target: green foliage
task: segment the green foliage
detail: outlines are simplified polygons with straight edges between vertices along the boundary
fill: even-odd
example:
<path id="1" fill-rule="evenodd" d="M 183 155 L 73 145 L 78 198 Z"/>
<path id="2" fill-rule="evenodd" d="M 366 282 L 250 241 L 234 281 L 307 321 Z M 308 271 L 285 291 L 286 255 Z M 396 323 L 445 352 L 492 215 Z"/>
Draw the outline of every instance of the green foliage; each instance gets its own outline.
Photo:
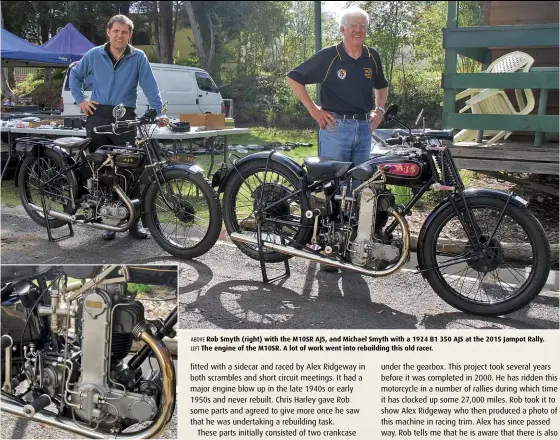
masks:
<path id="1" fill-rule="evenodd" d="M 132 293 L 142 294 L 143 293 L 147 293 L 151 292 L 152 288 L 152 286 L 144 284 L 128 283 L 127 286 L 128 291 Z"/>
<path id="2" fill-rule="evenodd" d="M 34 91 L 39 93 L 47 89 L 44 84 L 44 72 L 41 68 L 39 71 L 34 74 L 30 73 L 25 81 L 18 84 L 14 91 L 17 96 L 24 96 Z M 52 82 L 52 88 L 57 90 L 61 89 L 63 81 L 63 77 L 53 77 Z"/>
<path id="3" fill-rule="evenodd" d="M 428 72 L 419 70 L 401 63 L 396 70 L 392 82 L 390 85 L 388 102 L 399 105 L 399 119 L 408 125 L 413 123 L 421 110 L 424 109 L 424 115 L 426 127 L 437 129 L 440 128 L 442 109 L 439 104 L 443 98 L 443 89 L 441 89 L 441 74 L 434 72 Z"/>
<path id="4" fill-rule="evenodd" d="M 315 124 L 304 107 L 294 95 L 286 80 L 287 72 L 313 55 L 316 50 L 315 43 L 314 1 L 241 1 L 235 2 L 201 1 L 192 3 L 205 51 L 209 51 L 211 40 L 215 49 L 210 72 L 221 90 L 223 97 L 233 99 L 236 122 L 241 124 L 286 127 L 314 128 Z M 403 121 L 413 121 L 420 109 L 424 108 L 428 127 L 438 128 L 441 115 L 439 103 L 442 99 L 441 74 L 444 68 L 444 57 L 442 28 L 446 27 L 447 1 L 390 1 L 384 2 L 362 1 L 354 2 L 368 11 L 370 15 L 367 43 L 379 51 L 389 84 L 389 103 L 399 104 Z M 135 31 L 153 33 L 157 10 L 154 2 L 143 1 L 133 2 L 101 1 L 97 2 L 3 1 L 2 12 L 6 28 L 31 41 L 40 43 L 46 32 L 53 36 L 59 28 L 70 21 L 88 38 L 96 44 L 105 40 L 105 23 L 115 13 L 129 13 L 135 24 Z M 482 1 L 459 2 L 459 26 L 475 26 L 483 24 Z M 322 27 L 322 48 L 341 41 L 338 22 L 323 10 Z M 173 63 L 198 67 L 201 65 L 195 53 L 176 53 Z M 458 64 L 458 72 L 472 72 L 481 70 L 480 64 L 462 57 Z M 175 2 L 177 27 L 190 25 L 182 2 Z M 40 83 L 42 72 L 18 88 L 27 92 Z M 316 100 L 315 85 L 307 87 L 309 95 Z M 56 72 L 53 78 L 62 78 L 62 73 Z"/>

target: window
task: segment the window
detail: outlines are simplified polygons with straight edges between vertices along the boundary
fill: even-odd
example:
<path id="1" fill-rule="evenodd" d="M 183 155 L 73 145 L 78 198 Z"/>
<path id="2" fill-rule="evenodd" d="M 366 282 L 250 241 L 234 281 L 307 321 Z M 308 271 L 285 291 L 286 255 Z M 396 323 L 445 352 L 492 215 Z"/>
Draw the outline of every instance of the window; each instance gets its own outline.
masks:
<path id="1" fill-rule="evenodd" d="M 198 88 L 202 91 L 210 92 L 214 93 L 218 93 L 219 91 L 217 87 L 211 77 L 205 72 L 195 72 Z"/>

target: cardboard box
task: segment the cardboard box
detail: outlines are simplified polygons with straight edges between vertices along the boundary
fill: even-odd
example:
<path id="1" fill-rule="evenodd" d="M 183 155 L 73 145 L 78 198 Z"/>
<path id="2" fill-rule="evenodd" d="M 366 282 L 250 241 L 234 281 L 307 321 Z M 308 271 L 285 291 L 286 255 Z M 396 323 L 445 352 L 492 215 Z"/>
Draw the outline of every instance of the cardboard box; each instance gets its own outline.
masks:
<path id="1" fill-rule="evenodd" d="M 180 122 L 189 122 L 192 127 L 205 127 L 206 130 L 224 129 L 226 127 L 225 114 L 180 114 L 179 117 Z"/>
<path id="2" fill-rule="evenodd" d="M 225 115 L 223 114 L 206 114 L 206 121 L 205 126 L 207 130 L 221 129 L 225 129 L 226 126 L 225 121 Z"/>
<path id="3" fill-rule="evenodd" d="M 205 125 L 205 114 L 180 114 L 179 117 L 180 122 L 186 122 L 188 121 L 190 123 L 191 127 L 204 127 Z"/>
<path id="4" fill-rule="evenodd" d="M 63 120 L 60 120 L 56 119 L 54 120 L 44 120 L 36 122 L 29 122 L 29 128 L 36 128 L 47 125 L 58 125 L 63 124 Z"/>

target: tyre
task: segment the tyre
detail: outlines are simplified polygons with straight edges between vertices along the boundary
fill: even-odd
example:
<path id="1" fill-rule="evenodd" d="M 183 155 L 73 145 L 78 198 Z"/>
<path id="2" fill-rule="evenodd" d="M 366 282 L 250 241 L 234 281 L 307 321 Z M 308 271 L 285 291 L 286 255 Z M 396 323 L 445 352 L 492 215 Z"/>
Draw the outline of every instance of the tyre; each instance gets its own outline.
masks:
<path id="1" fill-rule="evenodd" d="M 300 189 L 300 183 L 298 177 L 287 167 L 275 161 L 269 161 L 265 159 L 256 159 L 245 163 L 238 167 L 238 173 L 234 170 L 223 195 L 223 209 L 224 221 L 228 234 L 239 233 L 252 236 L 256 239 L 257 226 L 256 215 L 261 208 L 261 201 L 269 205 L 286 197 Z M 300 194 L 278 204 L 272 211 L 266 214 L 267 219 L 294 223 L 291 225 L 274 223 L 273 221 L 263 222 L 261 226 L 262 240 L 281 244 L 281 236 L 287 239 L 285 244 L 293 246 L 305 246 L 312 231 L 306 226 L 308 222 L 304 214 L 309 208 L 309 203 L 305 195 Z M 236 246 L 250 258 L 258 260 L 259 254 L 257 245 L 235 242 Z M 267 249 L 263 249 L 265 261 L 273 263 L 283 261 L 290 257 Z"/>
<path id="2" fill-rule="evenodd" d="M 19 197 L 25 210 L 32 220 L 45 228 L 47 224 L 43 213 L 30 209 L 29 203 L 42 207 L 39 185 L 52 179 L 65 168 L 61 156 L 57 153 L 48 149 L 43 149 L 38 157 L 29 156 L 24 159 L 17 176 Z M 70 215 L 75 214 L 76 210 L 72 208 L 70 197 L 78 193 L 78 188 L 72 171 L 62 174 L 51 181 L 45 189 L 45 202 L 48 209 Z M 67 224 L 64 220 L 49 217 L 48 221 L 50 228 L 59 228 Z"/>
<path id="3" fill-rule="evenodd" d="M 485 316 L 498 316 L 514 312 L 526 306 L 540 293 L 546 282 L 551 265 L 550 247 L 541 224 L 528 209 L 518 207 L 509 203 L 504 211 L 505 201 L 490 197 L 478 196 L 467 199 L 469 209 L 477 226 L 477 235 L 486 248 L 483 252 L 474 250 L 468 239 L 464 228 L 451 204 L 443 208 L 436 216 L 426 231 L 420 258 L 424 263 L 422 269 L 434 268 L 439 263 L 439 268 L 425 272 L 426 279 L 437 294 L 450 305 L 465 312 Z M 463 202 L 458 202 L 457 206 L 462 214 L 466 213 Z"/>
<path id="4" fill-rule="evenodd" d="M 197 257 L 202 255 L 212 248 L 218 239 L 221 231 L 222 217 L 217 194 L 206 179 L 198 174 L 194 174 L 181 170 L 165 170 L 164 175 L 164 181 L 151 183 L 146 192 L 143 204 L 143 210 L 145 217 L 145 225 L 159 246 L 175 257 L 188 259 Z"/>

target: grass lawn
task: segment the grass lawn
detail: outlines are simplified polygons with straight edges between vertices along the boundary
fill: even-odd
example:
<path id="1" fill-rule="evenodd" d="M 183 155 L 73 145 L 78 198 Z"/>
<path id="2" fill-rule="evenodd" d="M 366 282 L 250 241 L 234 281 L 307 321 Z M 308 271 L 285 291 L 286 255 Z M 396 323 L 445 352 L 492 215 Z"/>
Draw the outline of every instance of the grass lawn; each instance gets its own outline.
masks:
<path id="1" fill-rule="evenodd" d="M 9 207 L 15 207 L 21 205 L 20 199 L 18 195 L 17 189 L 15 186 L 13 178 L 12 180 L 6 180 L 2 181 L 1 186 L 1 205 Z"/>
<path id="2" fill-rule="evenodd" d="M 249 134 L 242 135 L 228 136 L 228 145 L 240 145 L 245 146 L 253 144 L 262 145 L 275 142 L 286 143 L 308 143 L 313 145 L 310 147 L 297 147 L 290 151 L 281 151 L 281 153 L 294 159 L 297 163 L 302 164 L 305 157 L 315 156 L 318 154 L 317 141 L 317 132 L 314 130 L 306 130 L 298 129 L 290 130 L 262 127 L 251 127 Z M 13 179 L 2 182 L 1 195 L 1 202 L 3 206 L 13 207 L 21 205 Z M 393 192 L 397 199 L 397 203 L 402 204 L 406 202 L 410 196 L 410 189 L 401 187 L 393 187 Z M 200 166 L 204 171 L 206 175 L 210 168 L 211 159 L 210 155 L 196 155 L 196 164 Z M 214 155 L 214 164 L 212 170 L 212 174 L 218 170 L 223 160 L 223 153 Z M 431 200 L 436 195 L 427 193 L 419 203 L 418 208 L 424 203 L 428 205 L 434 204 L 435 200 Z M 460 171 L 466 183 L 471 173 L 467 171 Z M 227 158 L 232 153 L 240 157 L 247 154 L 231 151 L 226 156 Z"/>

